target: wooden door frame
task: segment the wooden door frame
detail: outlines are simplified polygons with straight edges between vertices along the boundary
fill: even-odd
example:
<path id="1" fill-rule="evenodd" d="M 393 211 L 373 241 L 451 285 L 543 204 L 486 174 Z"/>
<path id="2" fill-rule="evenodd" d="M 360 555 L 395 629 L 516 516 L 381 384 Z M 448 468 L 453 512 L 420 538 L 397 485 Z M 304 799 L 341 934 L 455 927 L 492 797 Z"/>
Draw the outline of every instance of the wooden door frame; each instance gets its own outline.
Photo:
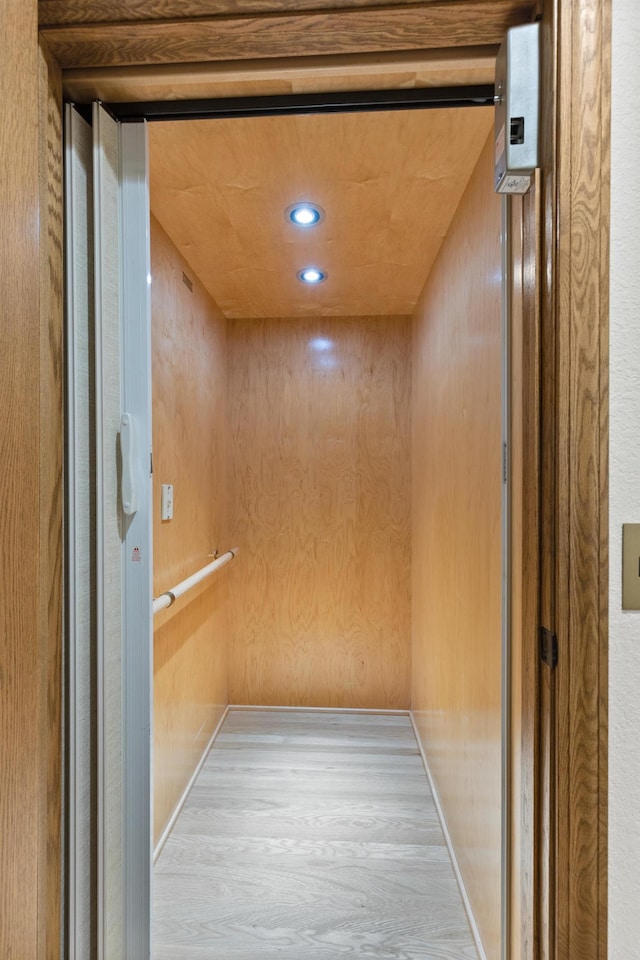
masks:
<path id="1" fill-rule="evenodd" d="M 523 949 L 525 960 L 603 960 L 606 956 L 607 849 L 608 467 L 608 321 L 610 42 L 611 0 L 541 0 L 518 5 L 520 23 L 524 9 L 536 7 L 542 18 L 542 131 L 540 289 L 529 293 L 540 321 L 525 333 L 534 346 L 539 335 L 539 362 L 533 361 L 526 384 L 528 409 L 526 448 L 533 458 L 529 477 L 530 535 L 527 545 L 533 598 L 526 609 L 523 702 L 528 709 L 523 734 L 523 751 L 529 763 L 529 786 L 541 782 L 544 794 L 535 798 L 534 845 L 525 855 L 525 908 L 531 916 Z M 42 327 L 52 342 L 62 342 L 61 289 L 49 279 L 60 277 L 62 251 L 59 197 L 62 172 L 60 65 L 41 37 L 39 126 L 41 185 L 40 257 L 42 284 Z M 60 849 L 52 829 L 39 913 L 47 957 L 58 957 Z M 57 436 L 61 452 L 60 389 L 62 370 L 48 370 L 41 380 L 42 407 L 49 413 L 41 428 L 49 447 Z M 48 709 L 60 719 L 62 630 L 59 616 L 49 627 Z M 123 63 L 118 43 L 101 44 L 110 27 L 86 22 L 70 28 L 66 38 L 99 46 L 102 67 Z M 553 628 L 559 639 L 560 661 L 552 677 L 538 659 L 538 626 Z M 497 42 L 487 29 L 474 39 L 468 4 L 451 1 L 439 5 L 467 23 L 461 44 Z M 61 455 L 42 465 L 42 489 L 52 489 L 54 502 L 60 504 Z M 393 21 L 411 30 L 418 12 L 427 17 L 429 4 L 396 5 Z M 319 19 L 307 46 L 298 47 L 299 57 L 325 55 Z M 48 792 L 54 799 L 61 781 L 61 755 L 54 751 L 49 763 Z M 43 557 L 43 580 L 59 591 L 62 576 L 59 563 L 49 569 Z M 63 45 L 61 30 L 44 33 L 69 63 L 69 45 Z M 386 45 L 383 31 L 376 42 L 379 54 L 398 49 L 398 40 Z M 41 501 L 41 525 L 50 527 L 51 503 Z M 297 38 L 304 37 L 303 20 L 311 14 L 291 17 Z M 184 21 L 184 31 L 197 43 L 193 21 Z M 542 909 L 548 883 L 551 909 Z M 165 57 L 165 66 L 153 68 L 156 77 L 172 63 Z M 173 79 L 174 97 L 180 99 L 180 82 Z M 62 536 L 59 510 L 53 533 Z M 527 218 L 531 230 L 536 213 L 530 206 Z M 352 52 L 355 61 L 372 47 L 368 40 L 366 50 Z M 502 5 L 476 2 L 487 11 Z M 171 23 L 179 40 L 180 22 Z"/>
<path id="2" fill-rule="evenodd" d="M 608 350 L 610 53 L 611 0 L 545 0 L 542 21 L 542 197 L 540 350 L 540 622 L 558 636 L 559 660 L 553 676 L 544 666 L 540 674 L 540 762 L 548 767 L 548 796 L 540 797 L 539 854 L 540 880 L 548 866 L 551 910 L 538 920 L 540 958 L 605 958 L 607 953 L 607 720 L 608 670 Z M 550 729 L 549 751 L 545 751 L 544 726 Z M 545 777 L 537 779 L 545 791 Z"/>

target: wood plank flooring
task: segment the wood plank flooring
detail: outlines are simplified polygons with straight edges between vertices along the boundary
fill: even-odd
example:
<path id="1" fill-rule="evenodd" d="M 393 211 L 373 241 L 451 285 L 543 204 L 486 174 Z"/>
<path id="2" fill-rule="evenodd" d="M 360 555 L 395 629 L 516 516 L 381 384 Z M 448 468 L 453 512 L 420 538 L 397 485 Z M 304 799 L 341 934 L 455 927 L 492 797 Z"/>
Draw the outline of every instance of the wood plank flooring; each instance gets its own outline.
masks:
<path id="1" fill-rule="evenodd" d="M 476 951 L 411 725 L 407 716 L 231 710 L 154 869 L 153 960 L 335 960 L 478 960 Z"/>

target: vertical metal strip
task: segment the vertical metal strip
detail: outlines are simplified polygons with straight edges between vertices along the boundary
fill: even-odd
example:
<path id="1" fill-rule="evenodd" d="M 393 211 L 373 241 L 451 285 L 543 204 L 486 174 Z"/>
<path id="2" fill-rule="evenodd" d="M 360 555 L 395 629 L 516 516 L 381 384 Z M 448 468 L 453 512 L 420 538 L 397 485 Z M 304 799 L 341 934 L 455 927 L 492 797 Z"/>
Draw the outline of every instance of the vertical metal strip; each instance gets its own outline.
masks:
<path id="1" fill-rule="evenodd" d="M 102 398 L 101 391 L 103 375 L 102 370 L 100 290 L 101 237 L 100 194 L 97 173 L 94 169 L 94 241 L 95 273 L 95 350 L 96 401 L 95 432 L 96 468 L 95 484 L 96 492 L 96 645 L 96 669 L 97 677 L 96 700 L 97 732 L 96 752 L 97 820 L 97 960 L 104 960 L 105 954 L 105 825 L 104 796 L 105 792 L 104 705 L 103 685 L 104 681 L 104 609 L 103 586 L 104 581 L 103 518 L 103 462 Z M 98 104 L 93 105 L 94 141 L 94 168 L 98 166 L 98 151 L 95 128 L 98 122 Z"/>
<path id="2" fill-rule="evenodd" d="M 97 860 L 97 960 L 143 960 L 150 956 L 151 809 L 150 805 L 152 598 L 151 497 L 151 385 L 149 212 L 146 131 L 144 124 L 118 125 L 97 102 L 93 107 L 95 296 L 95 492 L 96 502 L 95 541 L 96 564 Z M 124 404 L 134 421 L 139 438 L 136 477 L 140 490 L 140 507 L 133 516 L 125 516 L 120 508 L 117 447 Z"/>
<path id="3" fill-rule="evenodd" d="M 501 960 L 509 960 L 511 925 L 511 790 L 510 786 L 511 772 L 511 438 L 510 434 L 511 388 L 511 300 L 512 267 L 510 219 L 511 213 L 511 201 L 509 196 L 503 194 L 501 212 L 501 249 L 502 271 L 501 324 L 501 359 L 502 373 L 501 406 L 503 469 L 502 498 L 502 586 L 501 701 L 502 723 L 501 860 Z"/>
<path id="4" fill-rule="evenodd" d="M 75 262 L 76 233 L 74 211 L 76 202 L 74 182 L 73 106 L 66 104 L 64 116 L 65 155 L 65 207 L 66 358 L 66 462 L 65 466 L 66 514 L 66 639 L 66 692 L 67 700 L 65 749 L 67 766 L 65 815 L 66 827 L 66 888 L 65 892 L 67 957 L 71 960 L 76 958 L 77 875 L 76 814 L 77 809 L 76 774 L 77 755 L 76 742 L 76 675 L 75 652 L 76 624 L 76 581 L 77 559 L 75 522 L 76 512 L 76 437 L 75 408 L 76 374 L 75 323 L 73 295 L 76 287 Z"/>
<path id="5" fill-rule="evenodd" d="M 122 561 L 123 623 L 124 824 L 124 917 L 125 959 L 150 957 L 152 840 L 151 771 L 152 688 L 152 567 L 151 386 L 150 221 L 148 182 L 146 123 L 120 124 L 120 212 L 122 253 L 122 370 L 123 408 L 134 422 L 137 438 L 136 461 L 132 465 L 132 475 L 137 491 L 137 508 L 134 514 L 123 517 L 123 556 Z"/>
<path id="6" fill-rule="evenodd" d="M 116 453 L 121 407 L 121 320 L 120 287 L 121 260 L 119 218 L 119 164 L 118 125 L 97 102 L 93 106 L 94 164 L 95 338 L 96 560 L 97 737 L 97 803 L 98 835 L 97 920 L 98 960 L 117 960 L 123 956 L 123 875 L 122 689 L 122 550 Z"/>
<path id="7" fill-rule="evenodd" d="M 66 582 L 64 675 L 65 695 L 65 916 L 64 920 L 65 956 L 70 960 L 82 960 L 92 957 L 96 901 L 94 881 L 95 836 L 95 791 L 93 759 L 95 688 L 94 654 L 95 632 L 95 568 L 93 559 L 95 508 L 93 483 L 94 451 L 93 266 L 92 130 L 71 105 L 66 105 L 64 121 L 65 155 L 65 324 L 66 328 L 65 487 L 65 578 Z"/>

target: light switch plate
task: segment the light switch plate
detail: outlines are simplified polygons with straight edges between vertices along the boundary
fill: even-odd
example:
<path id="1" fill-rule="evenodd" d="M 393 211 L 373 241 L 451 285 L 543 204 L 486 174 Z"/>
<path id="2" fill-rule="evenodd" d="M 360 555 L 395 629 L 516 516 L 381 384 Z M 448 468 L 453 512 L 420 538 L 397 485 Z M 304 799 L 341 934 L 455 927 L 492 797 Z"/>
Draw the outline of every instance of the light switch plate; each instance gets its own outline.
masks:
<path id="1" fill-rule="evenodd" d="M 161 517 L 162 521 L 167 521 L 173 519 L 173 484 L 161 484 Z"/>
<path id="2" fill-rule="evenodd" d="M 622 577 L 622 608 L 626 610 L 640 610 L 640 524 L 623 524 L 623 554 Z"/>

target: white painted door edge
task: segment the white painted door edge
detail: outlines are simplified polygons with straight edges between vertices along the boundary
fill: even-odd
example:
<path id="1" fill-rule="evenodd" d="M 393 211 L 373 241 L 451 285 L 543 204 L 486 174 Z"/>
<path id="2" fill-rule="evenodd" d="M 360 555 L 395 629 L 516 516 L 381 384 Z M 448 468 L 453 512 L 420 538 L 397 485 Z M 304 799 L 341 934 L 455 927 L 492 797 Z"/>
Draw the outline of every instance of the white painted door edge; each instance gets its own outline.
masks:
<path id="1" fill-rule="evenodd" d="M 152 688 L 153 682 L 152 557 L 152 483 L 151 316 L 150 213 L 149 203 L 147 129 L 146 123 L 119 124 L 120 172 L 122 366 L 122 413 L 126 412 L 135 429 L 134 461 L 129 463 L 129 482 L 135 489 L 135 511 L 121 509 L 123 662 L 122 680 L 123 734 L 123 783 L 124 955 L 127 960 L 147 960 L 151 951 L 152 857 Z"/>

